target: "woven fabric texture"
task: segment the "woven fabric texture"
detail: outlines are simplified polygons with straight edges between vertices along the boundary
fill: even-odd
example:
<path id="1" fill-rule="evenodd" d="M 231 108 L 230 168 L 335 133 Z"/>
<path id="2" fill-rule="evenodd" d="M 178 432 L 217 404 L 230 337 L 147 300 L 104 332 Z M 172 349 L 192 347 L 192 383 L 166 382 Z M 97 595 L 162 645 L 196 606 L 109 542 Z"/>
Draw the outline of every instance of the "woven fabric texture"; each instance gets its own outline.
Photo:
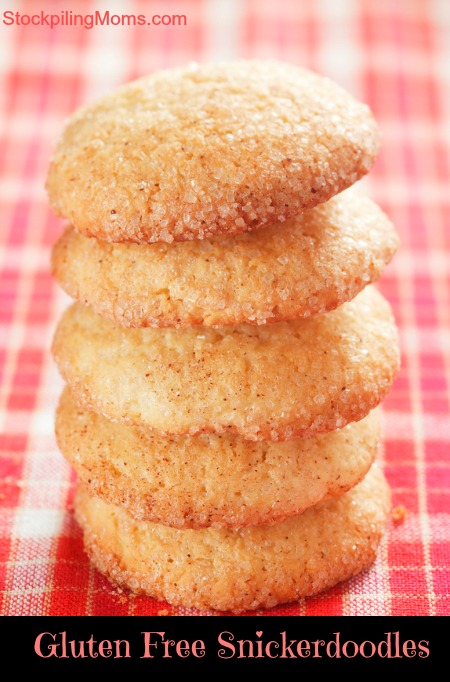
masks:
<path id="1" fill-rule="evenodd" d="M 374 566 L 357 577 L 317 597 L 257 613 L 265 615 L 403 615 L 450 615 L 450 418 L 450 95 L 450 4 L 444 0 L 310 2 L 295 0 L 172 0 L 169 14 L 186 14 L 187 26 L 86 26 L 13 25 L 0 21 L 0 580 L 0 611 L 1 615 L 196 615 L 200 613 L 118 591 L 90 565 L 71 508 L 76 477 L 56 447 L 54 432 L 55 407 L 63 385 L 49 353 L 56 320 L 70 301 L 51 278 L 49 263 L 50 248 L 63 229 L 63 222 L 53 215 L 43 188 L 51 151 L 66 117 L 77 107 L 127 81 L 159 69 L 194 61 L 271 57 L 307 67 L 330 77 L 371 106 L 382 132 L 382 149 L 371 173 L 359 184 L 391 217 L 401 238 L 401 247 L 377 285 L 393 306 L 400 333 L 402 365 L 391 392 L 382 407 L 385 449 L 381 460 L 393 493 L 393 511 Z M 154 1 L 67 2 L 67 10 L 86 15 L 99 10 L 113 14 L 155 14 L 162 4 Z M 8 9 L 30 15 L 42 12 L 30 1 L 8 3 Z M 60 3 L 45 2 L 45 12 L 61 14 Z"/>

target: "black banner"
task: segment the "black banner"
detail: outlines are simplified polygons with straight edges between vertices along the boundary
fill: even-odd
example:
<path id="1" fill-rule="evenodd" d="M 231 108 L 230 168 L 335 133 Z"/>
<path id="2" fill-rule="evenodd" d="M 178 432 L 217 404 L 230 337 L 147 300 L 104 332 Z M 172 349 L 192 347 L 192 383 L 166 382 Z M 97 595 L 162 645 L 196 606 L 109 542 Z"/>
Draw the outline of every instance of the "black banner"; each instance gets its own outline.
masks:
<path id="1" fill-rule="evenodd" d="M 430 671 L 446 660 L 444 635 L 449 621 L 441 617 L 260 617 L 256 616 L 168 617 L 143 616 L 129 617 L 18 617 L 2 618 L 1 655 L 3 662 L 10 661 L 16 670 L 32 669 L 35 675 L 46 675 L 54 671 L 59 675 L 70 669 L 78 672 L 108 670 L 124 673 L 129 671 L 164 672 L 190 672 L 222 669 L 225 673 L 240 669 L 251 671 L 295 671 L 299 673 L 329 670 L 340 672 L 345 670 L 368 671 Z"/>

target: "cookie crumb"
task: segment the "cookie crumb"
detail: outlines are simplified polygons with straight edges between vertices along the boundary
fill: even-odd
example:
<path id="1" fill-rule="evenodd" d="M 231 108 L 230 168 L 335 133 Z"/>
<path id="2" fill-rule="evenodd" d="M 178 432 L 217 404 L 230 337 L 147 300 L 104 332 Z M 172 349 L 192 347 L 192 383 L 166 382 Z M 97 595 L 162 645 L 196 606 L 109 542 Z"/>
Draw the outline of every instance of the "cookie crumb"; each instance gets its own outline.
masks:
<path id="1" fill-rule="evenodd" d="M 406 508 L 402 505 L 398 505 L 392 509 L 391 516 L 395 524 L 402 524 L 408 515 L 408 512 Z"/>
<path id="2" fill-rule="evenodd" d="M 160 609 L 162 610 L 158 610 L 158 615 L 161 616 L 165 616 L 169 615 L 169 611 L 166 609 Z"/>

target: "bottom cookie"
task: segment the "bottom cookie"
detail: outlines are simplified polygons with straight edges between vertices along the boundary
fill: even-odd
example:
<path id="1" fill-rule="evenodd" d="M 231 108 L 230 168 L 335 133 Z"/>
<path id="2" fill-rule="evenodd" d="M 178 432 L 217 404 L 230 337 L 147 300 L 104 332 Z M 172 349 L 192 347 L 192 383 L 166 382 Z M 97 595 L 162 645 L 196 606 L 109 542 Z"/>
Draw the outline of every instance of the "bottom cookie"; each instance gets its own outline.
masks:
<path id="1" fill-rule="evenodd" d="M 208 528 L 179 530 L 148 522 L 136 521 L 122 509 L 91 496 L 79 485 L 74 503 L 76 517 L 83 530 L 85 547 L 95 566 L 116 585 L 130 589 L 135 594 L 147 595 L 177 605 L 207 610 L 236 612 L 266 608 L 316 594 L 352 577 L 374 562 L 390 508 L 390 489 L 376 462 L 359 484 L 339 497 L 320 503 L 301 514 L 267 527 L 251 526 L 237 530 Z"/>

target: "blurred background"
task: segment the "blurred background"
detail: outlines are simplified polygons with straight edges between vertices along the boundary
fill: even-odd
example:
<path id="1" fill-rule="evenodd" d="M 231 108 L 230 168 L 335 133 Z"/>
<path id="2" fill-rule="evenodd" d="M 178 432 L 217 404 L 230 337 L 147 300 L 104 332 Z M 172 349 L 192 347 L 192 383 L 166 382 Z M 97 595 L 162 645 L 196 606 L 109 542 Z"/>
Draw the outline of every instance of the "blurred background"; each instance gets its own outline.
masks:
<path id="1" fill-rule="evenodd" d="M 148 599 L 133 599 L 116 591 L 90 566 L 70 510 L 75 477 L 56 448 L 53 432 L 54 412 L 62 384 L 48 352 L 56 319 L 69 301 L 52 280 L 49 268 L 50 248 L 64 227 L 49 209 L 44 184 L 52 148 L 65 120 L 74 109 L 125 82 L 160 69 L 195 61 L 214 61 L 241 58 L 275 58 L 303 66 L 330 77 L 372 108 L 382 133 L 381 152 L 370 174 L 359 184 L 391 216 L 403 244 L 378 285 L 392 305 L 400 331 L 403 364 L 391 393 L 383 405 L 385 437 L 384 467 L 393 491 L 394 514 L 374 568 L 321 596 L 263 613 L 270 615 L 450 615 L 450 422 L 449 417 L 450 351 L 450 3 L 446 0 L 146 0 L 69 0 L 63 3 L 49 0 L 7 1 L 1 2 L 0 39 L 0 612 L 4 615 L 60 615 L 171 614 L 194 613 Z M 27 16 L 64 12 L 87 15 L 94 13 L 164 15 L 171 19 L 169 25 L 137 26 L 33 26 Z"/>

